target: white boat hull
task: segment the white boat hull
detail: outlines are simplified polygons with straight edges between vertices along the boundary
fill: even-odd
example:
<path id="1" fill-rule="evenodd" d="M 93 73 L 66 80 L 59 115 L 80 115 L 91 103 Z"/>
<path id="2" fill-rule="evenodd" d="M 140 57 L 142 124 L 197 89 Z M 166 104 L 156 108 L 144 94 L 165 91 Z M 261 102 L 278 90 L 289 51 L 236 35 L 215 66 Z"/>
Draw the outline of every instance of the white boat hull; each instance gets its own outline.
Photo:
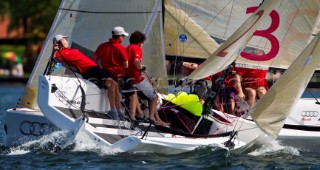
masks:
<path id="1" fill-rule="evenodd" d="M 40 75 L 39 80 L 38 104 L 46 118 L 47 118 L 59 128 L 65 130 L 72 131 L 75 136 L 79 128 L 79 119 L 85 118 L 84 126 L 81 131 L 81 133 L 85 133 L 97 147 L 108 147 L 112 149 L 116 149 L 120 152 L 142 151 L 144 152 L 179 153 L 189 151 L 201 146 L 205 146 L 212 145 L 224 148 L 224 143 L 228 141 L 230 138 L 228 134 L 224 136 L 207 136 L 203 137 L 196 136 L 188 137 L 180 135 L 177 135 L 171 132 L 159 130 L 157 126 L 151 125 L 148 123 L 143 123 L 134 129 L 130 128 L 131 122 L 127 121 L 116 121 L 109 118 L 105 113 L 110 108 L 101 107 L 101 103 L 108 103 L 107 102 L 106 94 L 100 92 L 100 90 L 93 84 L 89 81 L 67 77 L 62 77 L 52 76 L 48 77 Z M 81 102 L 81 94 L 78 86 L 79 80 L 87 96 L 91 96 L 91 98 L 87 97 L 84 114 L 80 108 Z M 232 143 L 235 145 L 231 149 L 236 149 L 245 145 L 246 144 L 238 140 Z M 106 99 L 105 101 L 101 102 L 102 98 Z"/>
<path id="2" fill-rule="evenodd" d="M 49 80 L 44 77 L 40 77 L 39 95 L 39 106 L 43 112 L 20 108 L 15 110 L 11 109 L 7 111 L 5 126 L 7 137 L 7 145 L 11 146 L 16 143 L 17 144 L 36 139 L 53 131 L 60 129 L 72 131 L 77 127 L 76 121 L 82 116 L 79 109 L 81 97 L 81 93 L 69 93 L 67 89 L 72 89 L 77 91 L 77 81 L 71 78 L 51 76 Z M 154 150 L 158 152 L 166 149 L 171 150 L 176 150 L 175 153 L 192 150 L 196 147 L 210 145 L 220 145 L 229 139 L 217 138 L 189 139 L 191 138 L 173 136 L 167 133 L 149 133 L 147 139 L 140 139 L 142 131 L 126 130 L 125 137 L 118 141 L 107 142 L 102 136 L 120 134 L 119 129 L 102 126 L 107 125 L 112 126 L 115 121 L 91 117 L 89 123 L 99 125 L 95 127 L 87 123 L 83 131 L 100 146 L 115 147 L 119 147 L 121 151 L 150 151 Z M 285 122 L 292 127 L 285 127 L 280 131 L 279 139 L 283 144 L 305 149 L 317 149 L 320 145 L 316 142 L 320 136 L 319 116 L 317 110 L 319 106 L 314 104 L 314 100 L 308 99 L 301 99 L 293 110 L 293 112 Z M 263 133 L 252 121 L 224 114 L 220 112 L 218 113 L 226 118 L 230 123 L 224 123 L 221 121 L 215 121 L 211 127 L 209 134 L 218 134 L 233 131 L 241 128 L 236 137 L 238 142 L 236 147 L 240 147 L 245 144 L 250 142 Z M 86 108 L 93 109 L 102 112 L 106 112 L 109 108 L 105 92 L 99 96 L 88 98 Z M 73 106 L 77 107 L 78 111 L 76 114 L 70 111 L 69 116 L 63 113 L 66 109 L 73 110 L 69 101 L 63 101 L 61 96 L 51 96 L 51 88 L 54 83 L 63 90 L 61 94 L 66 94 L 71 99 Z M 97 87 L 89 82 L 81 80 L 81 83 L 86 86 L 86 94 L 100 91 Z M 124 128 L 128 129 L 130 126 L 130 122 L 122 122 Z M 64 84 L 63 88 L 57 84 Z M 71 86 L 65 86 L 66 82 Z M 37 130 L 32 126 L 37 126 Z M 29 123 L 27 127 L 25 123 Z M 308 110 L 305 110 L 307 105 Z M 149 148 L 144 150 L 143 148 Z"/>
<path id="3" fill-rule="evenodd" d="M 37 139 L 43 136 L 51 133 L 59 129 L 53 124 L 45 117 L 44 116 L 42 112 L 38 111 L 31 110 L 26 108 L 16 108 L 14 109 L 8 109 L 5 116 L 4 127 L 6 136 L 5 143 L 8 146 L 12 146 L 16 144 L 20 144 Z"/>
<path id="4" fill-rule="evenodd" d="M 304 150 L 319 150 L 320 146 L 319 140 L 320 138 L 320 127 L 318 122 L 320 115 L 315 114 L 311 116 L 306 116 L 304 112 L 308 112 L 304 108 L 310 109 L 310 113 L 315 113 L 311 110 L 317 109 L 318 105 L 314 106 L 314 101 L 310 99 L 301 99 L 295 107 L 294 111 L 298 113 L 298 114 L 291 113 L 285 124 L 281 130 L 277 139 L 284 145 L 295 147 Z M 249 141 L 257 136 L 252 135 L 255 130 L 260 130 L 255 124 L 252 120 L 241 118 L 214 110 L 210 110 L 215 113 L 225 118 L 225 119 L 231 123 L 227 123 L 220 121 L 215 121 L 211 128 L 210 133 L 222 133 L 230 131 L 242 129 L 238 132 L 237 139 L 245 142 Z M 302 106 L 309 105 L 313 107 L 302 107 Z M 216 130 L 219 129 L 219 131 Z"/>

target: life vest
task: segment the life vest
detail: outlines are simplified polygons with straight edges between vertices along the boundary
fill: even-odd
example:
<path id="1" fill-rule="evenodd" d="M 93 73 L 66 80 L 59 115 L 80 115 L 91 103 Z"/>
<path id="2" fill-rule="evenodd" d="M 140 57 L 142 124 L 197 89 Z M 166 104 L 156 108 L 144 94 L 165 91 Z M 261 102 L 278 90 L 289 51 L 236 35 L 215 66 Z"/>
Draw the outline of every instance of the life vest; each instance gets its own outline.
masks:
<path id="1" fill-rule="evenodd" d="M 166 100 L 167 100 L 177 105 L 178 105 L 191 113 L 197 116 L 201 116 L 203 109 L 202 105 L 199 100 L 199 98 L 197 95 L 193 94 L 188 94 L 185 92 L 180 92 L 176 95 L 171 93 L 167 95 Z"/>

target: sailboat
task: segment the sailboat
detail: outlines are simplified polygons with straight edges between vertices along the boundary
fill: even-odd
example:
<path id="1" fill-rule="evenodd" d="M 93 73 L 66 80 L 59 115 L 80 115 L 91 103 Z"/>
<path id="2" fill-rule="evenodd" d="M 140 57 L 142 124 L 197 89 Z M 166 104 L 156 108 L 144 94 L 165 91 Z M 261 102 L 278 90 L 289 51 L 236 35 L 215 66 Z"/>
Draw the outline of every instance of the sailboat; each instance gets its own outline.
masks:
<path id="1" fill-rule="evenodd" d="M 25 92 L 19 105 L 26 108 L 19 107 L 8 110 L 7 115 L 6 133 L 8 134 L 8 143 L 14 143 L 27 134 L 35 137 L 49 133 L 57 129 L 63 129 L 71 131 L 75 134 L 72 138 L 80 131 L 84 132 L 96 145 L 118 148 L 122 151 L 139 151 L 170 152 L 177 153 L 191 150 L 197 147 L 211 144 L 238 149 L 251 141 L 234 140 L 234 133 L 207 134 L 187 133 L 183 131 L 144 123 L 132 130 L 129 122 L 125 121 L 116 122 L 107 117 L 104 113 L 109 110 L 108 101 L 103 90 L 98 89 L 93 83 L 66 75 L 45 75 L 45 69 L 52 52 L 52 37 L 56 34 L 70 35 L 73 47 L 77 47 L 88 56 L 92 58 L 92 53 L 99 44 L 107 39 L 108 31 L 119 23 L 129 31 L 143 30 L 149 39 L 144 48 L 144 55 L 150 57 L 150 60 L 144 61 L 148 67 L 158 69 L 148 69 L 149 74 L 155 79 L 159 87 L 164 87 L 167 82 L 165 71 L 164 54 L 176 53 L 173 49 L 176 43 L 172 42 L 167 48 L 164 38 L 162 14 L 162 1 L 158 0 L 150 1 L 144 1 L 140 0 L 130 1 L 131 5 L 124 2 L 112 1 L 107 2 L 95 0 L 90 2 L 82 1 L 62 1 L 57 15 L 29 81 Z M 227 39 L 224 45 L 220 46 L 212 39 L 208 38 L 210 34 L 205 31 L 191 19 L 184 23 L 173 15 L 176 8 L 170 8 L 169 1 L 164 1 L 165 9 L 169 16 L 182 26 L 188 25 L 193 31 L 186 31 L 186 35 L 181 37 L 181 41 L 186 37 L 197 40 L 202 37 L 197 43 L 186 43 L 182 46 L 205 49 L 202 55 L 209 56 L 217 50 L 226 50 L 226 46 L 236 40 L 236 45 L 228 49 L 230 55 L 239 53 L 251 38 L 254 31 L 258 29 L 259 24 L 263 22 L 275 5 L 275 1 L 264 2 L 261 7 L 264 12 L 255 13 L 247 19 L 245 24 Z M 256 137 L 264 133 L 260 129 L 251 134 Z M 199 55 L 191 50 L 183 54 L 189 56 Z M 221 70 L 234 59 L 228 59 L 223 66 L 217 68 Z M 85 89 L 86 100 L 84 100 L 79 86 Z M 200 118 L 213 123 L 213 119 L 204 116 Z M 192 131 L 197 131 L 197 123 L 194 123 Z M 226 146 L 225 143 L 232 143 L 232 147 Z M 140 25 L 132 24 L 133 20 Z M 127 39 L 123 44 L 128 44 Z M 26 133 L 16 134 L 21 131 Z M 63 68 L 57 68 L 64 72 Z M 189 78 L 195 78 L 193 74 Z M 171 109 L 174 113 L 177 109 Z"/>
<path id="2" fill-rule="evenodd" d="M 215 145 L 223 148 L 236 149 L 246 145 L 241 140 L 234 141 L 232 133 L 224 133 L 211 135 L 199 133 L 186 133 L 178 129 L 154 125 L 150 123 L 143 123 L 132 129 L 130 121 L 115 121 L 111 119 L 105 114 L 109 109 L 108 100 L 105 94 L 105 91 L 100 89 L 94 84 L 77 76 L 73 77 L 67 74 L 59 75 L 65 71 L 63 68 L 57 68 L 54 74 L 47 74 L 46 66 L 51 62 L 50 57 L 52 53 L 52 44 L 51 40 L 54 35 L 59 34 L 69 35 L 69 39 L 73 44 L 70 46 L 76 47 L 90 57 L 98 44 L 105 41 L 106 37 L 100 35 L 108 35 L 106 30 L 110 30 L 119 23 L 131 33 L 136 29 L 144 31 L 148 38 L 145 46 L 144 55 L 148 56 L 152 62 L 146 64 L 152 68 L 165 69 L 163 58 L 164 58 L 164 51 L 162 27 L 162 0 L 146 1 L 138 0 L 130 1 L 130 5 L 122 1 L 107 1 L 93 1 L 62 1 L 61 5 L 45 43 L 44 47 L 40 55 L 27 86 L 26 94 L 22 97 L 20 105 L 30 108 L 40 107 L 38 111 L 16 108 L 8 111 L 8 117 L 14 115 L 33 114 L 39 116 L 46 125 L 49 122 L 59 129 L 71 131 L 73 134 L 70 141 L 77 137 L 78 132 L 86 134 L 97 146 L 113 148 L 124 152 L 131 151 L 144 151 L 170 153 L 178 153 L 192 150 L 200 146 Z M 250 39 L 258 26 L 268 15 L 277 1 L 268 1 L 243 24 L 242 31 L 236 32 L 234 36 L 241 35 L 245 37 L 239 41 L 238 46 L 244 46 L 246 42 Z M 165 72 L 156 69 L 152 69 L 147 72 L 157 79 L 158 85 L 167 83 L 166 75 L 160 75 Z M 35 123 L 28 121 L 31 134 L 38 132 L 44 134 L 41 125 L 38 130 L 34 125 L 42 123 Z M 11 125 L 7 123 L 6 129 L 8 134 Z M 258 131 L 257 136 L 265 134 L 261 131 Z M 157 56 L 162 56 L 159 62 L 155 62 L 159 57 Z M 193 129 L 197 130 L 197 124 L 194 124 Z M 172 112 L 179 108 L 171 108 Z M 20 125 L 20 131 L 25 129 Z M 152 67 L 152 64 L 157 65 L 157 67 Z M 38 113 L 43 113 L 43 117 Z M 35 115 L 31 118 L 35 120 Z M 139 23 L 139 26 L 133 23 Z M 94 29 L 96 31 L 87 31 Z"/>
<path id="3" fill-rule="evenodd" d="M 188 78 L 193 79 L 199 79 L 209 75 L 212 75 L 224 69 L 235 60 L 238 66 L 251 68 L 268 69 L 269 67 L 287 69 L 294 59 L 298 57 L 305 47 L 316 34 L 319 30 L 319 3 L 308 1 L 281 1 L 279 6 L 275 8 L 270 14 L 269 22 L 265 22 L 258 30 L 255 35 L 239 55 L 218 57 L 213 56 L 205 61 L 200 68 L 194 71 Z M 219 41 L 223 41 L 230 36 L 233 24 L 235 25 L 246 17 L 242 14 L 250 13 L 256 9 L 259 2 L 249 1 L 253 4 L 248 4 L 238 1 L 230 1 L 215 3 L 221 10 L 217 12 L 209 12 L 208 8 L 212 8 L 207 1 L 201 1 L 195 7 L 189 0 L 185 4 L 181 1 L 174 1 L 176 5 L 175 7 L 184 11 L 191 11 L 188 15 L 193 15 L 192 19 L 204 28 L 201 32 L 206 32 Z M 307 149 L 319 148 L 315 141 L 319 138 L 319 106 L 314 98 L 302 98 L 296 102 L 292 109 L 288 109 L 289 114 L 284 126 L 281 131 L 278 139 L 286 144 L 300 148 Z M 210 110 L 211 114 L 219 116 L 211 127 L 210 133 L 227 132 L 233 131 L 239 129 L 258 129 L 254 122 L 247 120 L 247 117 L 241 118 L 214 110 Z M 246 132 L 237 134 L 239 139 L 245 141 L 250 140 L 255 137 Z M 292 103 L 292 98 L 284 99 L 277 104 L 286 103 Z M 215 16 L 219 22 L 215 22 L 208 16 Z M 180 50 L 189 47 L 186 45 L 179 45 Z M 263 54 L 256 55 L 255 50 Z M 221 122 L 221 117 L 226 119 Z M 246 10 L 246 12 L 239 12 L 238 10 L 242 11 Z M 182 15 L 179 12 L 177 16 Z M 306 89 L 301 89 L 302 92 Z"/>

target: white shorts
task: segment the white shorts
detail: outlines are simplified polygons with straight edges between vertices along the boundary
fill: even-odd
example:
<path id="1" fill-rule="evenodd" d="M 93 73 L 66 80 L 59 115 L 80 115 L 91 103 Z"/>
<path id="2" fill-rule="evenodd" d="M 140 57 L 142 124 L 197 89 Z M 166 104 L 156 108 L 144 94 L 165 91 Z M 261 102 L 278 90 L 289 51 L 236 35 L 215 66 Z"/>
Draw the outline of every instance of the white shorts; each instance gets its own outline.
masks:
<path id="1" fill-rule="evenodd" d="M 138 90 L 141 91 L 142 94 L 150 100 L 156 97 L 156 94 L 153 88 L 151 83 L 145 78 L 142 82 L 135 84 L 132 85 Z"/>

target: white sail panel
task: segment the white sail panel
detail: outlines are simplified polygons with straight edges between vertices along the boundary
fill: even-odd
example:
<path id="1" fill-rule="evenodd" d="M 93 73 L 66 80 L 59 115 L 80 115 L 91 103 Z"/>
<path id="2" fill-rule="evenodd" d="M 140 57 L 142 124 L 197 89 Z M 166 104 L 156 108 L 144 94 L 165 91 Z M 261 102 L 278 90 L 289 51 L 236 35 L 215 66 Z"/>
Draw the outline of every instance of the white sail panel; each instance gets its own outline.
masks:
<path id="1" fill-rule="evenodd" d="M 286 69 L 299 55 L 303 50 L 310 40 L 310 38 L 317 29 L 318 25 L 317 20 L 320 9 L 320 1 L 315 1 L 287 0 L 282 0 L 279 6 L 272 11 L 268 18 L 268 22 L 263 23 L 259 28 L 249 43 L 247 45 L 254 48 L 241 53 L 240 57 L 237 59 L 237 63 L 266 66 L 269 67 L 282 68 Z M 260 50 L 253 50 L 255 49 L 262 49 Z"/>
<path id="2" fill-rule="evenodd" d="M 279 6 L 275 7 L 273 12 L 265 20 L 259 27 L 257 31 L 244 50 L 237 59 L 237 63 L 268 67 L 287 68 L 302 51 L 308 42 L 313 38 L 311 35 L 319 31 L 319 21 L 320 1 L 286 0 L 279 0 Z M 173 0 L 184 12 L 206 32 L 220 44 L 230 37 L 253 12 L 263 0 L 232 0 L 226 1 L 198 0 Z"/>
<path id="3" fill-rule="evenodd" d="M 320 35 L 318 34 L 301 54 L 284 73 L 269 90 L 252 109 L 251 115 L 253 119 L 260 128 L 267 134 L 274 138 L 276 138 L 284 124 L 286 118 L 290 112 L 291 108 L 296 104 L 302 95 L 316 68 L 320 61 Z"/>
<path id="4" fill-rule="evenodd" d="M 191 79 L 200 79 L 205 77 L 211 75 L 215 74 L 223 70 L 228 66 L 238 57 L 234 54 L 239 54 L 251 38 L 261 22 L 264 22 L 265 18 L 267 18 L 272 9 L 276 7 L 278 2 L 274 0 L 270 0 L 264 2 L 259 8 L 258 10 L 251 15 L 233 35 L 227 40 L 197 69 L 188 76 Z"/>
<path id="5" fill-rule="evenodd" d="M 142 31 L 147 30 L 145 27 L 149 27 L 152 29 L 148 29 L 147 39 L 144 49 L 144 61 L 149 64 L 153 61 L 153 65 L 149 66 L 147 64 L 147 70 L 150 71 L 150 77 L 158 79 L 166 79 L 166 75 L 164 59 L 164 55 L 163 42 L 161 38 L 162 30 L 161 26 L 162 18 L 162 8 L 154 7 L 161 5 L 161 0 L 133 0 L 129 1 L 109 0 L 108 1 L 102 0 L 64 0 L 60 7 L 54 22 L 48 35 L 41 53 L 39 56 L 35 66 L 28 82 L 26 91 L 21 98 L 21 105 L 33 109 L 37 109 L 37 96 L 38 76 L 44 73 L 44 71 L 49 58 L 52 52 L 52 37 L 57 34 L 69 35 L 69 42 L 75 43 L 86 49 L 88 53 L 85 54 L 89 57 L 93 57 L 92 55 L 100 43 L 107 41 L 111 36 L 111 30 L 116 26 L 123 26 L 127 32 L 131 33 L 137 30 Z M 125 46 L 129 45 L 129 39 L 127 36 L 123 43 Z M 150 69 L 155 68 L 155 62 L 158 69 Z M 155 25 L 150 25 L 151 21 Z M 155 19 L 150 19 L 151 17 L 155 17 Z M 161 74 L 158 73 L 161 69 Z M 151 61 L 145 61 L 149 59 Z"/>
<path id="6" fill-rule="evenodd" d="M 225 40 L 229 37 L 248 19 L 251 14 L 246 14 L 246 10 L 248 7 L 257 6 L 263 1 L 261 0 L 229 0 L 225 1 L 211 0 L 172 0 L 176 4 L 178 4 L 181 10 L 182 10 L 195 22 L 206 32 L 211 36 L 218 39 Z"/>
<path id="7" fill-rule="evenodd" d="M 183 11 L 179 5 L 168 0 L 165 0 L 165 16 L 164 33 L 166 53 L 167 55 L 178 56 L 190 57 L 195 58 L 208 58 L 219 46 L 214 39 L 212 39 L 208 33 L 201 27 L 188 15 Z M 179 36 L 184 36 L 185 40 L 179 40 Z"/>

